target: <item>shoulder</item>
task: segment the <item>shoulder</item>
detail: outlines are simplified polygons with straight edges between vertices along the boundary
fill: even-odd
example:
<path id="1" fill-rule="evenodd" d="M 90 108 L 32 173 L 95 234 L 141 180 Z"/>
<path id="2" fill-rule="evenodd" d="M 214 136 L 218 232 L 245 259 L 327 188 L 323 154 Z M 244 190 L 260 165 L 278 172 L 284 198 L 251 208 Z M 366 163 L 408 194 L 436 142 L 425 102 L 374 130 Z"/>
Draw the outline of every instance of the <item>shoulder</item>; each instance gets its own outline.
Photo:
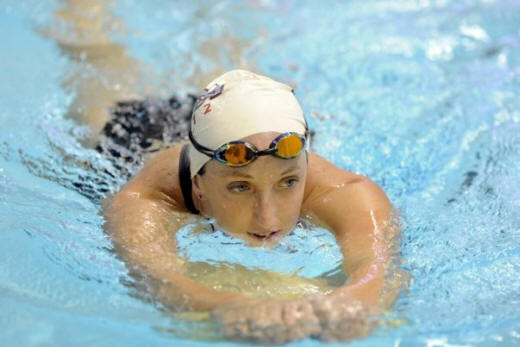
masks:
<path id="1" fill-rule="evenodd" d="M 326 160 L 326 159 L 314 153 L 309 153 L 308 172 L 303 207 L 304 210 L 315 210 L 319 209 L 318 205 L 322 205 L 323 199 L 331 199 L 345 207 L 356 210 L 361 209 L 385 209 L 390 208 L 390 203 L 385 193 L 375 182 L 364 176 L 342 169 Z"/>
<path id="2" fill-rule="evenodd" d="M 167 149 L 160 151 L 152 157 L 148 159 L 144 166 L 122 189 L 118 194 L 136 193 L 150 200 L 161 200 L 168 203 L 173 209 L 184 210 L 184 206 L 179 179 L 179 166 L 180 154 L 184 144 L 178 144 Z"/>
<path id="3" fill-rule="evenodd" d="M 309 153 L 308 160 L 307 179 L 305 197 L 310 198 L 318 194 L 330 191 L 334 191 L 341 187 L 342 188 L 362 183 L 368 178 L 340 168 L 317 154 L 313 153 Z"/>

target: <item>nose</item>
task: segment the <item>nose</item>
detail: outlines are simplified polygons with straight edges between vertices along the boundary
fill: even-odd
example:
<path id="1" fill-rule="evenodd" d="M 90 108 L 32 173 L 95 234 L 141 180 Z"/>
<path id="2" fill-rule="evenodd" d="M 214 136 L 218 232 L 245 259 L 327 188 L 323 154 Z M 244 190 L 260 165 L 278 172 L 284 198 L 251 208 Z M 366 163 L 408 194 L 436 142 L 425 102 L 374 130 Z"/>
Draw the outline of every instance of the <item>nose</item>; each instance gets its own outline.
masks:
<path id="1" fill-rule="evenodd" d="M 257 226 L 263 230 L 257 230 L 260 231 L 271 232 L 279 229 L 279 225 L 277 215 L 277 209 L 276 202 L 273 196 L 268 192 L 258 192 L 256 198 L 255 211 L 254 213 Z"/>

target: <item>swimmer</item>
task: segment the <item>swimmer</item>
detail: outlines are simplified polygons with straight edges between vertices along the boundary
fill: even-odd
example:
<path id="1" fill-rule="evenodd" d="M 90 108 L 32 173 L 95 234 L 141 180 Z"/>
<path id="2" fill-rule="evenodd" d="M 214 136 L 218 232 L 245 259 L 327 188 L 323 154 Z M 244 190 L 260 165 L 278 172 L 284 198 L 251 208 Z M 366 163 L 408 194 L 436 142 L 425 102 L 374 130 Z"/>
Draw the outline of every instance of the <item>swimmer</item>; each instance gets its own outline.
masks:
<path id="1" fill-rule="evenodd" d="M 55 39 L 59 46 L 80 68 L 66 84 L 76 96 L 69 111 L 70 117 L 89 124 L 95 134 L 103 128 L 103 135 L 109 140 L 101 144 L 101 152 L 107 155 L 113 153 L 127 161 L 140 156 L 139 147 L 148 140 L 167 142 L 165 147 L 189 134 L 191 139 L 187 146 L 181 143 L 155 153 L 147 159 L 145 166 L 111 199 L 104 201 L 105 230 L 113 239 L 115 249 L 136 279 L 143 278 L 155 298 L 175 312 L 192 312 L 209 311 L 226 338 L 266 343 L 280 343 L 311 337 L 327 340 L 347 340 L 364 336 L 376 326 L 374 315 L 390 307 L 401 287 L 398 276 L 387 276 L 395 253 L 394 237 L 400 229 L 392 217 L 392 207 L 384 192 L 370 180 L 337 167 L 309 150 L 309 130 L 298 102 L 288 86 L 251 72 L 237 70 L 226 73 L 207 85 L 207 90 L 198 99 L 192 116 L 192 99 L 172 99 L 159 103 L 138 100 L 120 103 L 112 110 L 114 119 L 108 122 L 105 110 L 116 102 L 138 96 L 136 85 L 141 85 L 142 65 L 131 58 L 123 46 L 113 42 L 103 29 L 120 23 L 106 9 L 106 1 L 66 0 L 56 14 L 56 27 L 70 30 L 50 30 L 47 35 Z M 239 281 L 261 283 L 267 277 L 280 286 L 297 288 L 322 285 L 297 276 L 251 271 L 237 266 L 233 269 L 238 291 L 218 291 L 190 275 L 194 266 L 178 256 L 174 233 L 198 216 L 212 217 L 224 231 L 254 246 L 274 246 L 291 231 L 300 217 L 327 228 L 335 235 L 343 254 L 343 271 L 349 280 L 340 287 L 323 289 L 324 295 L 286 295 L 269 298 L 250 294 Z M 139 133 L 135 134 L 134 111 L 147 112 L 148 122 L 138 124 Z M 123 143 L 131 149 L 128 159 L 118 151 Z M 228 62 L 219 62 L 219 56 L 211 56 L 216 66 L 225 66 Z M 226 37 L 211 43 L 215 45 L 232 42 Z M 257 281 L 242 280 L 246 276 L 257 276 Z M 189 83 L 197 85 L 201 74 Z M 242 43 L 233 48 L 239 50 L 247 46 Z M 146 143 L 146 151 L 154 144 Z M 89 138 L 90 145 L 98 140 Z"/>
<path id="2" fill-rule="evenodd" d="M 390 304 L 396 295 L 385 293 L 386 272 L 391 258 L 389 241 L 398 230 L 392 220 L 392 205 L 383 190 L 368 178 L 341 169 L 309 150 L 310 133 L 300 105 L 290 86 L 245 70 L 231 70 L 210 82 L 195 103 L 189 126 L 189 143 L 175 145 L 154 155 L 144 166 L 105 206 L 106 231 L 111 235 L 118 252 L 133 271 L 139 272 L 158 282 L 154 295 L 174 310 L 209 310 L 214 320 L 220 324 L 224 335 L 232 339 L 279 343 L 315 336 L 325 340 L 346 340 L 366 335 L 373 327 L 373 315 Z M 252 298 L 239 293 L 216 291 L 185 275 L 185 262 L 178 257 L 174 233 L 186 224 L 189 216 L 212 217 L 219 227 L 231 236 L 242 239 L 251 246 L 273 246 L 290 233 L 300 217 L 329 229 L 335 236 L 343 254 L 343 270 L 349 281 L 325 295 L 316 295 L 290 300 Z"/>

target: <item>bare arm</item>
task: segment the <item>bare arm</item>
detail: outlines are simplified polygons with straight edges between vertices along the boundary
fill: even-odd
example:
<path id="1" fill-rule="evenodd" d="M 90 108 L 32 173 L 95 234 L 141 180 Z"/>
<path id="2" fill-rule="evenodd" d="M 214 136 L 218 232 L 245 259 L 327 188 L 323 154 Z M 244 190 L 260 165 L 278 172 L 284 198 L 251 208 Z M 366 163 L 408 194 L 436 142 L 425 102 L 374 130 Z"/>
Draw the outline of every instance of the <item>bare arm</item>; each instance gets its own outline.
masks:
<path id="1" fill-rule="evenodd" d="M 394 300 L 396 292 L 385 295 L 387 302 L 380 300 L 385 287 L 387 265 L 391 260 L 390 243 L 398 229 L 390 227 L 392 207 L 384 192 L 374 183 L 368 179 L 340 169 L 318 156 L 310 153 L 307 183 L 302 213 L 333 231 L 341 248 L 343 256 L 343 267 L 348 279 L 347 283 L 326 295 L 317 295 L 298 300 L 261 302 L 251 305 L 224 305 L 216 310 L 214 314 L 217 320 L 222 323 L 222 334 L 232 339 L 274 343 L 282 343 L 312 336 L 327 341 L 344 341 L 365 336 L 377 326 L 377 321 L 371 318 Z"/>
<path id="2" fill-rule="evenodd" d="M 350 280 L 344 286 L 336 290 L 337 294 L 356 299 L 367 305 L 375 306 L 380 304 L 379 300 L 385 279 L 385 271 L 391 259 L 391 252 L 394 235 L 399 231 L 392 219 L 392 206 L 386 195 L 378 185 L 364 177 L 347 172 L 336 167 L 317 155 L 311 155 L 309 162 L 309 192 L 304 205 L 306 212 L 333 231 L 342 250 L 344 271 Z"/>
<path id="3" fill-rule="evenodd" d="M 148 163 L 105 207 L 104 214 L 106 222 L 105 229 L 112 238 L 118 253 L 131 269 L 154 279 L 153 293 L 162 303 L 175 309 L 208 310 L 221 303 L 241 298 L 240 295 L 216 291 L 199 284 L 183 274 L 183 262 L 177 255 L 175 239 L 175 233 L 185 222 L 186 213 L 182 203 L 177 197 L 178 184 L 172 184 L 172 180 L 178 180 L 177 167 L 179 151 L 178 147 L 161 152 Z"/>

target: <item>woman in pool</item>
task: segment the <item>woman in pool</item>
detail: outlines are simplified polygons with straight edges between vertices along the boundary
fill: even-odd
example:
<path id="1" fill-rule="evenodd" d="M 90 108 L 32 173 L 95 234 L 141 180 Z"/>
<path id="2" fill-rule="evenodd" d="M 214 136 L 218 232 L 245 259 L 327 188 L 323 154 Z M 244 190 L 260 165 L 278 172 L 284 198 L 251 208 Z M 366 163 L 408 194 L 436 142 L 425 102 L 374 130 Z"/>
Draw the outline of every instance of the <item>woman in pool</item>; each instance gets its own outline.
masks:
<path id="1" fill-rule="evenodd" d="M 341 169 L 308 150 L 309 131 L 300 106 L 289 86 L 244 70 L 233 70 L 222 75 L 210 83 L 195 104 L 191 120 L 190 144 L 177 145 L 156 154 L 118 193 L 105 208 L 106 228 L 127 264 L 161 283 L 154 294 L 171 307 L 196 310 L 211 310 L 215 320 L 221 324 L 225 335 L 232 338 L 279 342 L 314 336 L 326 339 L 346 339 L 366 334 L 371 328 L 370 315 L 390 304 L 395 293 L 383 299 L 386 283 L 385 272 L 390 261 L 389 241 L 397 230 L 391 219 L 392 206 L 384 192 L 368 178 Z M 244 240 L 251 246 L 274 245 L 292 231 L 301 216 L 329 229 L 335 235 L 343 255 L 343 269 L 348 278 L 347 282 L 327 295 L 309 297 L 296 300 L 257 300 L 243 295 L 212 290 L 189 278 L 183 272 L 184 263 L 177 255 L 175 239 L 171 234 L 187 223 L 182 217 L 190 214 L 212 217 L 227 234 Z"/>
<path id="2" fill-rule="evenodd" d="M 115 101 L 134 96 L 131 85 L 140 84 L 140 65 L 102 29 L 117 23 L 102 1 L 67 0 L 56 12 L 56 29 L 48 33 L 79 66 L 87 65 L 88 75 L 81 70 L 71 80 L 75 97 L 69 115 L 83 123 L 88 123 L 96 134 L 103 126 L 108 142 L 101 144 L 101 150 L 122 157 L 121 144 L 127 148 L 125 160 L 133 160 L 134 147 L 151 147 L 150 138 L 171 142 L 184 137 L 187 121 L 191 128 L 191 142 L 187 148 L 180 144 L 156 153 L 104 208 L 107 232 L 112 236 L 115 248 L 136 278 L 146 276 L 146 283 L 157 299 L 175 311 L 192 310 L 209 310 L 228 338 L 280 343 L 312 336 L 327 340 L 344 340 L 366 335 L 375 325 L 374 315 L 391 305 L 400 288 L 399 275 L 384 276 L 392 264 L 394 240 L 398 227 L 391 217 L 392 207 L 383 191 L 367 178 L 342 170 L 309 151 L 308 129 L 301 109 L 289 86 L 246 71 L 230 71 L 209 84 L 207 90 L 199 99 L 190 122 L 185 120 L 191 110 L 190 101 L 172 99 L 162 103 L 139 101 L 121 103 L 112 111 L 116 116 L 106 125 L 105 109 Z M 219 226 L 231 235 L 246 240 L 251 246 L 274 245 L 290 232 L 300 216 L 326 227 L 334 233 L 343 253 L 343 269 L 348 278 L 346 283 L 326 295 L 314 295 L 296 299 L 260 299 L 245 295 L 243 277 L 252 274 L 235 266 L 233 272 L 239 293 L 216 291 L 191 277 L 190 265 L 177 256 L 174 233 L 197 215 L 214 217 Z M 308 281 L 297 276 L 271 276 L 279 280 L 278 286 L 288 286 L 295 292 Z"/>

